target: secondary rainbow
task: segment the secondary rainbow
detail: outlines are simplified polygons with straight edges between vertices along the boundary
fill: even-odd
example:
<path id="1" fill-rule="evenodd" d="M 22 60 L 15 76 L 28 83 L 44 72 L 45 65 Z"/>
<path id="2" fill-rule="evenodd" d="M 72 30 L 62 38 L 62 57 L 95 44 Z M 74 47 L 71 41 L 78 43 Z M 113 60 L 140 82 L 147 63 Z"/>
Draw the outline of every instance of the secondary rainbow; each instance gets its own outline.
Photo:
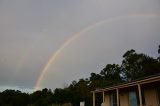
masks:
<path id="1" fill-rule="evenodd" d="M 159 14 L 155 13 L 142 13 L 140 14 L 131 14 L 124 16 L 120 16 L 108 19 L 105 19 L 105 20 L 94 23 L 91 25 L 87 27 L 86 27 L 80 31 L 71 36 L 69 39 L 64 42 L 56 52 L 54 52 L 47 62 L 43 69 L 42 70 L 39 77 L 38 78 L 36 82 L 36 84 L 34 88 L 34 92 L 36 90 L 38 90 L 42 80 L 43 80 L 44 76 L 49 68 L 51 64 L 53 64 L 57 57 L 58 57 L 65 47 L 66 47 L 70 44 L 80 36 L 87 32 L 88 31 L 92 29 L 100 26 L 104 24 L 110 24 L 110 23 L 124 19 L 133 18 L 143 17 L 144 18 L 151 18 L 159 16 Z"/>

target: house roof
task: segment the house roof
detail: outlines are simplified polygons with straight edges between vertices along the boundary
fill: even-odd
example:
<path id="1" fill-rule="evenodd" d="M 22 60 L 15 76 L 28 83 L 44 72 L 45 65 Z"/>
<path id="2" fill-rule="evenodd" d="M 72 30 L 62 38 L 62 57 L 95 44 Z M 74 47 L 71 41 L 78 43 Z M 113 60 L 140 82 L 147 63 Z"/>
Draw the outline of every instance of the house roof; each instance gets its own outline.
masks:
<path id="1" fill-rule="evenodd" d="M 96 93 L 100 92 L 114 90 L 118 88 L 118 89 L 123 88 L 125 88 L 135 86 L 139 84 L 141 85 L 149 83 L 158 82 L 160 82 L 160 74 L 158 74 L 150 76 L 135 80 L 130 82 L 120 83 L 119 84 L 104 88 L 93 90 L 95 91 L 90 91 L 93 92 L 98 92 Z"/>

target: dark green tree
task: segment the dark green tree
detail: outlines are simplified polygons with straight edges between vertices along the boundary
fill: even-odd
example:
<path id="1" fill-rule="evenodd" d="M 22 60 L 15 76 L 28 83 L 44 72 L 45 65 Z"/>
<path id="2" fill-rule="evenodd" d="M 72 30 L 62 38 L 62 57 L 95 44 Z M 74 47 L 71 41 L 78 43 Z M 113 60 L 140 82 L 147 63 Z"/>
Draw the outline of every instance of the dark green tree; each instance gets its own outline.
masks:
<path id="1" fill-rule="evenodd" d="M 36 106 L 48 106 L 52 104 L 53 92 L 52 94 L 51 90 L 48 90 L 47 88 L 43 88 L 45 89 L 42 89 L 42 91 L 38 90 L 40 91 L 36 91 L 31 94 L 30 95 L 30 104 L 32 104 Z"/>
<path id="2" fill-rule="evenodd" d="M 158 50 L 159 57 L 157 59 L 160 63 L 160 44 Z"/>
<path id="3" fill-rule="evenodd" d="M 99 74 L 93 73 L 89 74 L 91 75 L 89 79 L 90 81 L 89 87 L 90 91 L 93 90 L 97 89 L 95 88 L 99 88 L 103 87 L 103 77 Z"/>
<path id="4" fill-rule="evenodd" d="M 127 81 L 132 80 L 139 78 L 145 77 L 151 75 L 157 74 L 160 73 L 160 69 L 159 65 L 160 66 L 159 62 L 155 59 L 144 54 L 140 53 L 138 53 L 140 54 L 136 53 L 136 51 L 132 49 L 132 50 L 127 51 L 123 56 L 122 67 L 121 65 L 124 74 L 122 74 L 126 77 L 125 78 Z"/>
<path id="5" fill-rule="evenodd" d="M 67 87 L 66 89 L 57 88 L 54 90 L 53 99 L 54 103 L 58 105 L 61 105 L 65 103 L 68 103 L 70 99 L 68 89 L 67 91 Z"/>
<path id="6" fill-rule="evenodd" d="M 0 94 L 0 104 L 3 106 L 7 105 L 12 106 L 27 106 L 29 102 L 29 95 L 25 93 L 20 92 L 22 91 L 14 90 L 8 90 L 8 89 L 4 91 Z"/>
<path id="7" fill-rule="evenodd" d="M 117 83 L 122 82 L 122 80 L 121 75 L 122 77 L 121 73 L 122 75 L 121 67 L 117 64 L 110 64 L 106 65 L 106 66 L 100 73 L 102 77 L 103 75 L 104 82 L 104 86 L 109 86 Z"/>

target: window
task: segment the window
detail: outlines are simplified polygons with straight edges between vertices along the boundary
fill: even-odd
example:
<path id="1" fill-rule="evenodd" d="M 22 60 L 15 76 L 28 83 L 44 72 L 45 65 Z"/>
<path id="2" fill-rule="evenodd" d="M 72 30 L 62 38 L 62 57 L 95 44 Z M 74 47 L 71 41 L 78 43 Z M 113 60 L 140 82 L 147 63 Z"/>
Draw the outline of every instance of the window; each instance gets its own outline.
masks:
<path id="1" fill-rule="evenodd" d="M 109 105 L 113 106 L 117 106 L 117 96 L 114 92 L 114 94 L 111 94 L 110 97 L 110 102 L 111 104 Z"/>
<path id="2" fill-rule="evenodd" d="M 129 91 L 129 102 L 130 106 L 138 106 L 137 96 L 135 91 L 131 91 L 130 93 Z"/>

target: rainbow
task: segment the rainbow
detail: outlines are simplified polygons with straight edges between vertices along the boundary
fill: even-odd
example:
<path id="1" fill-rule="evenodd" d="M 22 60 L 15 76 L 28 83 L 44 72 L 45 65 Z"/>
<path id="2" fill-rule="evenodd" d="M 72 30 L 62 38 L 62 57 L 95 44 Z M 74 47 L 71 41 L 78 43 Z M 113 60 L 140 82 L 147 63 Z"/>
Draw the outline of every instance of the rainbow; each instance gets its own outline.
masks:
<path id="1" fill-rule="evenodd" d="M 123 19 L 134 18 L 142 17 L 143 19 L 143 17 L 146 18 L 151 18 L 155 17 L 160 16 L 159 14 L 155 13 L 142 13 L 144 14 L 140 13 L 142 14 L 130 14 L 125 16 L 121 16 L 113 18 L 108 19 L 94 23 L 91 25 L 86 27 L 80 31 L 74 34 L 59 47 L 56 52 L 54 52 L 45 65 L 40 74 L 36 82 L 34 89 L 34 91 L 38 90 L 42 80 L 43 80 L 44 76 L 49 68 L 50 68 L 51 64 L 54 63 L 63 50 L 65 48 L 70 44 L 77 39 L 78 39 L 78 37 L 82 35 L 88 31 L 93 29 L 94 28 L 98 27 L 104 24 L 109 24 L 113 22 L 118 21 Z"/>

